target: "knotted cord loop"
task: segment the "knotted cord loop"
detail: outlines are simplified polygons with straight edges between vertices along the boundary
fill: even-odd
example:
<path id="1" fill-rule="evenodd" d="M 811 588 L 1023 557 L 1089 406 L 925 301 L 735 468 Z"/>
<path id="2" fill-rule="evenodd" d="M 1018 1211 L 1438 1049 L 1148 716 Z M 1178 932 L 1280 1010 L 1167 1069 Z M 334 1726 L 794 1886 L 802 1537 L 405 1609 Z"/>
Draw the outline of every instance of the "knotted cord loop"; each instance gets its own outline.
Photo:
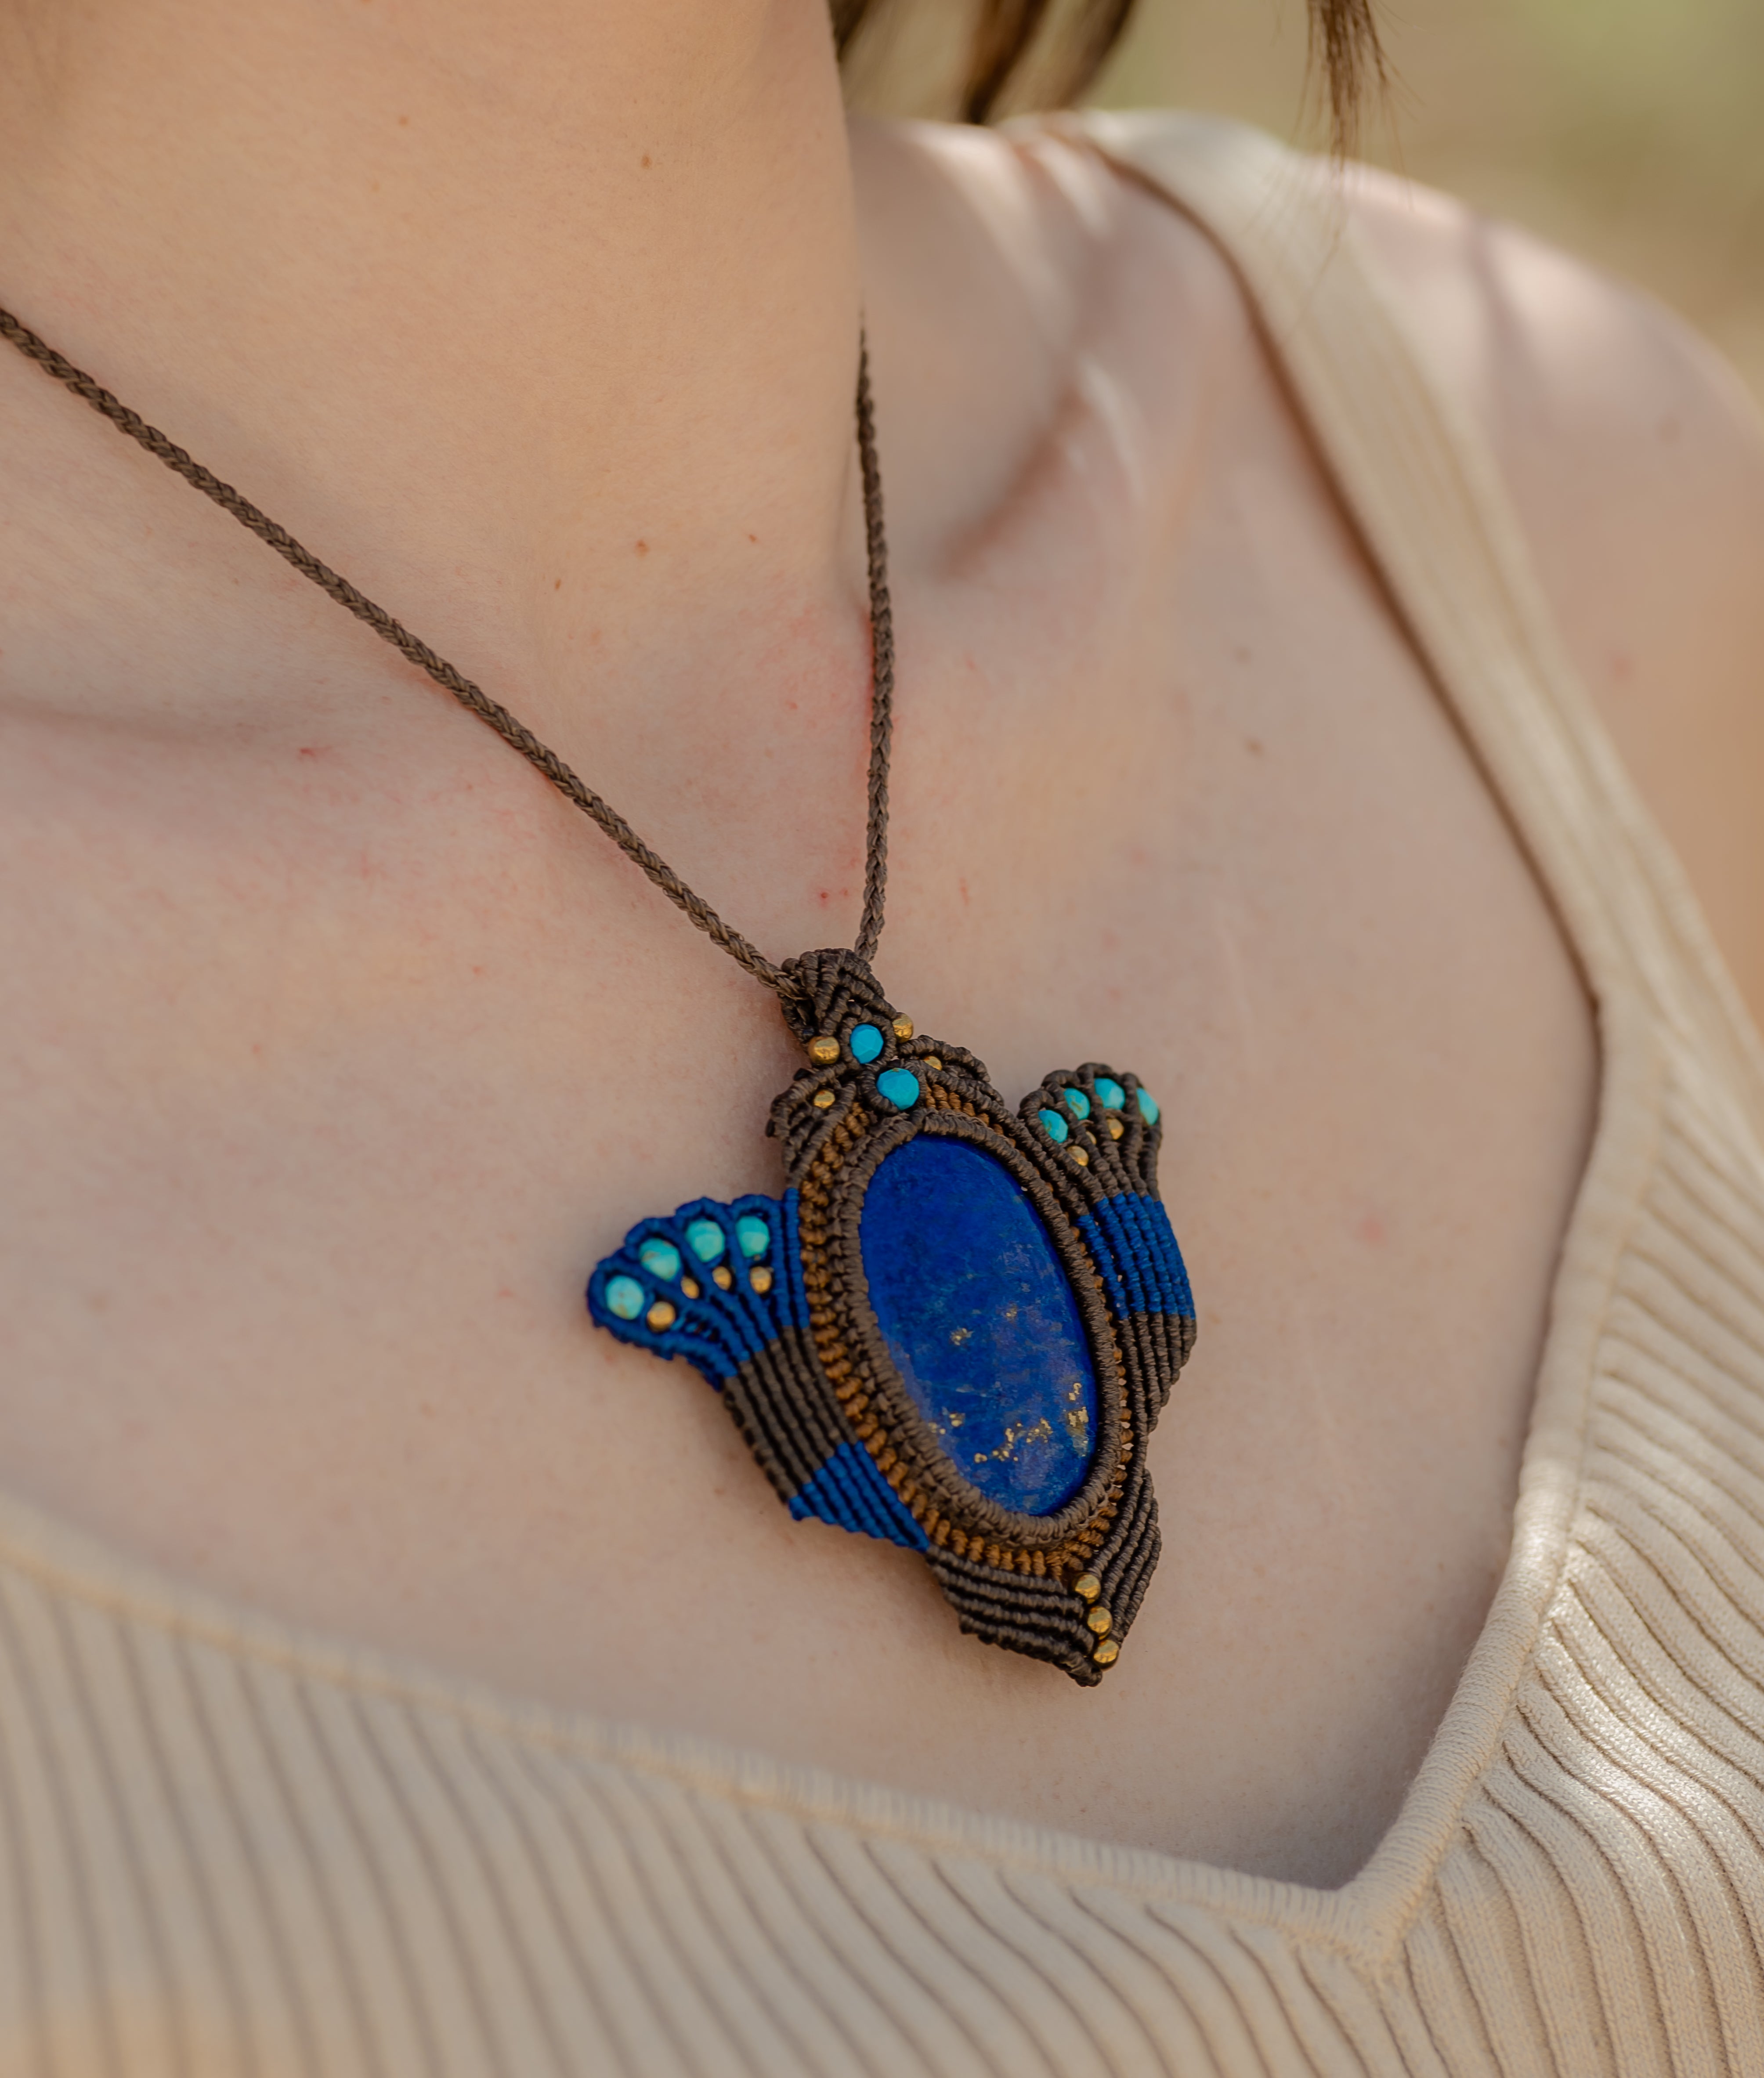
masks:
<path id="1" fill-rule="evenodd" d="M 782 997 L 794 992 L 790 978 L 715 912 L 559 756 L 508 711 L 244 497 L 77 368 L 4 309 L 0 308 L 0 336 L 236 520 L 458 700 L 534 766 L 561 794 L 588 816 L 692 922 L 747 971 Z M 894 655 L 882 486 L 875 448 L 866 341 L 861 333 L 856 410 L 865 511 L 872 645 L 872 677 L 865 898 L 857 950 L 866 962 L 874 958 L 883 924 Z"/>

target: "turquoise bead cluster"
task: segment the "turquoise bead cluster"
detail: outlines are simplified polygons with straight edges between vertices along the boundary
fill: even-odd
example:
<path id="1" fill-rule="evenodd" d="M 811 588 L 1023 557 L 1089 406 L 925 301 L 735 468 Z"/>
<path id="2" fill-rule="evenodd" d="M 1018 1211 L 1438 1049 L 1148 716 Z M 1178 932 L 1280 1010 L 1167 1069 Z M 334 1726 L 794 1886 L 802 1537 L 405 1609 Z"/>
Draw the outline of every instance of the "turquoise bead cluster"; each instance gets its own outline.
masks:
<path id="1" fill-rule="evenodd" d="M 918 1104 L 923 1091 L 919 1079 L 904 1067 L 896 1066 L 884 1070 L 877 1078 L 877 1087 L 882 1099 L 899 1112 L 908 1112 Z M 844 1042 L 852 1058 L 859 1066 L 869 1066 L 881 1056 L 886 1045 L 884 1033 L 877 1024 L 865 1021 L 854 1025 Z"/>
<path id="2" fill-rule="evenodd" d="M 705 1216 L 691 1221 L 685 1230 L 686 1242 L 697 1263 L 708 1270 L 720 1262 L 728 1253 L 729 1238 L 720 1224 Z M 686 1266 L 680 1250 L 670 1241 L 653 1235 L 640 1245 L 637 1254 L 644 1270 L 661 1283 L 670 1284 L 678 1282 Z M 608 1280 L 603 1296 L 607 1308 L 622 1321 L 635 1321 L 645 1312 L 649 1296 L 634 1278 L 618 1276 Z M 765 1221 L 750 1214 L 739 1216 L 735 1222 L 735 1243 L 742 1258 L 751 1264 L 764 1256 L 770 1246 L 770 1233 Z"/>
<path id="3" fill-rule="evenodd" d="M 1122 1084 L 1105 1076 L 1095 1082 L 1096 1099 L 1105 1112 L 1120 1112 L 1125 1108 L 1127 1096 Z M 1070 1128 L 1066 1117 L 1061 1111 L 1043 1107 L 1038 1112 L 1039 1120 L 1055 1144 L 1064 1144 L 1069 1137 Z M 1091 1116 L 1091 1100 L 1082 1090 L 1068 1085 L 1059 1092 L 1066 1110 L 1080 1120 Z M 1149 1092 L 1141 1088 L 1136 1100 L 1140 1115 L 1147 1125 L 1156 1125 L 1160 1115 L 1159 1106 Z"/>

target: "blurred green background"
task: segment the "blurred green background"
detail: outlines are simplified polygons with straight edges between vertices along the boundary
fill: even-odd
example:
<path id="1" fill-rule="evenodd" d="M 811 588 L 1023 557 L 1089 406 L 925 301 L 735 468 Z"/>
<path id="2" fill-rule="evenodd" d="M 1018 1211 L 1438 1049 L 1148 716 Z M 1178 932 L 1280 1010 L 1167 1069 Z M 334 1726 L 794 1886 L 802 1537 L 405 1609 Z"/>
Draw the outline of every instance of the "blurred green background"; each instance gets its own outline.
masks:
<path id="1" fill-rule="evenodd" d="M 1369 108 L 1360 154 L 1526 226 L 1659 295 L 1714 339 L 1764 401 L 1764 0 L 1387 0 L 1379 10 L 1392 77 L 1387 104 Z M 1304 0 L 1141 0 L 1135 24 L 1092 98 L 1110 105 L 1178 105 L 1236 114 L 1290 140 L 1318 146 L 1327 140 L 1314 92 L 1308 93 Z M 887 98 L 934 106 L 948 69 L 949 36 L 967 17 L 956 0 L 920 0 L 918 17 L 895 28 Z"/>

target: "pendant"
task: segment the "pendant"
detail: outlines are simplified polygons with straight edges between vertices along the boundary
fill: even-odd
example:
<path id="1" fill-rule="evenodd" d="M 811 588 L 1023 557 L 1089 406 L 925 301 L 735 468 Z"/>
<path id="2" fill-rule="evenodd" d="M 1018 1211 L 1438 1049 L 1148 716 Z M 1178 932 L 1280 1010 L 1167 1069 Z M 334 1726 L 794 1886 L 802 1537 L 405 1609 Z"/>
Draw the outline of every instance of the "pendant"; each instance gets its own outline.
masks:
<path id="1" fill-rule="evenodd" d="M 694 1366 L 716 1391 L 790 1513 L 897 1543 L 921 1553 L 965 1633 L 1057 1666 L 1082 1685 L 1095 1685 L 1117 1659 L 1158 1556 L 1160 1532 L 1145 1458 L 1150 1432 L 1195 1339 L 1195 1316 L 1186 1271 L 1157 1188 L 1159 1108 L 1133 1078 L 1097 1064 L 1049 1075 L 1011 1112 L 971 1054 L 916 1034 L 853 952 L 807 953 L 785 969 L 800 992 L 780 1001 L 811 1062 L 773 1105 L 768 1131 L 782 1141 L 787 1187 L 782 1196 L 696 1201 L 639 1223 L 591 1275 L 586 1299 L 593 1320 L 625 1342 Z"/>

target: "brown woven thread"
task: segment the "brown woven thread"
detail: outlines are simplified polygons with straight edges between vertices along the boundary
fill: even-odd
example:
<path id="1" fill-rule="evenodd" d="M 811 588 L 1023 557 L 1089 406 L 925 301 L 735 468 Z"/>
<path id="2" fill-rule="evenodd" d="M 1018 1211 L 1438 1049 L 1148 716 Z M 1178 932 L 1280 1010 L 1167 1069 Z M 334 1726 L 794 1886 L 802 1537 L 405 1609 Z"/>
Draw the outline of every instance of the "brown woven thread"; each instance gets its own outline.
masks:
<path id="1" fill-rule="evenodd" d="M 506 709 L 240 494 L 68 361 L 6 310 L 0 308 L 0 336 L 247 528 L 477 716 L 593 821 L 691 921 L 754 977 L 782 996 L 793 993 L 791 978 L 711 908 L 562 759 Z M 857 419 L 865 508 L 873 655 L 865 899 L 857 950 L 866 962 L 874 959 L 884 913 L 894 654 L 882 486 L 875 448 L 866 342 L 861 336 Z"/>

